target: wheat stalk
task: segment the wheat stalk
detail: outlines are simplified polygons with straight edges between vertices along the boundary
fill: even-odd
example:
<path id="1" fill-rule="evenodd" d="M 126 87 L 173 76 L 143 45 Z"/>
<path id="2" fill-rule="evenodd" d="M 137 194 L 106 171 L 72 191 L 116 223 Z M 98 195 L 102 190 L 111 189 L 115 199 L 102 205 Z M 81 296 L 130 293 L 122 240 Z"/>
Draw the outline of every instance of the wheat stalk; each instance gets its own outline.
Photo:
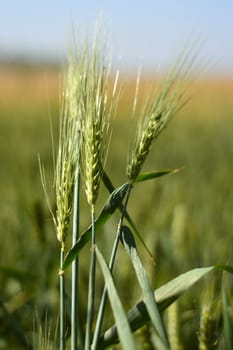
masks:
<path id="1" fill-rule="evenodd" d="M 86 46 L 86 58 L 84 68 L 85 83 L 82 95 L 82 101 L 81 106 L 83 115 L 85 116 L 82 137 L 83 137 L 82 146 L 82 164 L 87 200 L 91 208 L 92 233 L 91 246 L 91 257 L 89 278 L 88 299 L 87 322 L 87 326 L 85 344 L 85 349 L 89 349 L 91 342 L 91 330 L 93 318 L 95 287 L 95 267 L 96 263 L 94 247 L 95 243 L 95 204 L 98 196 L 100 184 L 102 164 L 104 164 L 106 159 L 106 155 L 110 138 L 108 133 L 109 129 L 109 118 L 114 115 L 116 104 L 116 94 L 118 75 L 116 77 L 112 92 L 110 90 L 110 66 L 106 61 L 106 51 L 101 47 L 97 31 L 92 49 Z"/>

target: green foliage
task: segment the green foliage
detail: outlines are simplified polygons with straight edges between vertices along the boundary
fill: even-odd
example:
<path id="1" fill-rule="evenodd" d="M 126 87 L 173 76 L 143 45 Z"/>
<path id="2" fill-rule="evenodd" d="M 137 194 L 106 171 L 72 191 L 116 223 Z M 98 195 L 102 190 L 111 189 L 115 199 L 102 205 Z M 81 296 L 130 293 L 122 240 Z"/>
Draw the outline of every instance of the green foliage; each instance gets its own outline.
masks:
<path id="1" fill-rule="evenodd" d="M 141 288 L 145 304 L 151 321 L 163 343 L 166 349 L 169 349 L 169 345 L 168 341 L 161 317 L 160 316 L 157 305 L 154 295 L 153 290 L 147 277 L 146 272 L 138 254 L 133 236 L 131 232 L 127 226 L 122 226 L 121 235 L 121 239 L 124 246 L 130 258 L 137 276 L 138 282 Z"/>
<path id="2" fill-rule="evenodd" d="M 211 271 L 213 271 L 214 267 L 208 267 L 206 268 L 202 268 L 191 270 L 179 276 L 173 280 L 164 285 L 155 291 L 154 296 L 160 312 L 164 311 L 164 310 L 178 298 L 192 286 L 204 276 Z M 143 300 L 136 305 L 128 311 L 127 315 L 128 321 L 130 325 L 132 330 L 136 330 L 142 327 L 145 323 L 149 321 L 150 319 L 149 313 L 147 309 L 146 302 Z M 101 339 L 100 345 L 103 349 L 110 344 L 117 342 L 118 338 L 116 325 L 114 326 L 104 333 Z"/>
<path id="3" fill-rule="evenodd" d="M 142 173 L 136 177 L 135 183 L 143 182 L 149 180 L 153 179 L 169 174 L 173 174 L 179 171 L 179 169 L 174 169 L 176 170 L 168 170 L 157 172 Z"/>
<path id="4" fill-rule="evenodd" d="M 111 216 L 114 212 L 119 206 L 123 199 L 129 187 L 128 183 L 124 184 L 120 187 L 112 192 L 98 217 L 96 218 L 95 222 L 95 226 L 96 234 L 103 226 L 111 217 Z M 90 225 L 87 230 L 84 231 L 81 235 L 76 244 L 70 249 L 65 258 L 63 265 L 63 269 L 66 269 L 72 262 L 86 244 L 90 241 L 91 237 L 92 229 L 92 225 Z"/>

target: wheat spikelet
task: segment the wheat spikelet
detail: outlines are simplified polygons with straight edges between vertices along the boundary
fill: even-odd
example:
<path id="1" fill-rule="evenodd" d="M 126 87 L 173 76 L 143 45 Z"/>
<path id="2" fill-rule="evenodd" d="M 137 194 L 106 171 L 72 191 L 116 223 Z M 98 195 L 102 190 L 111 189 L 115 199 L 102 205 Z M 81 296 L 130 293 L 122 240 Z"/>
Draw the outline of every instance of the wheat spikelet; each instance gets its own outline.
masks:
<path id="1" fill-rule="evenodd" d="M 151 333 L 150 324 L 147 324 L 145 325 L 137 331 L 137 334 L 139 339 L 140 345 L 140 349 L 143 350 L 149 350 L 153 348 L 154 348 L 151 341 Z"/>
<path id="2" fill-rule="evenodd" d="M 215 337 L 215 332 L 216 322 L 212 314 L 211 313 L 211 308 L 208 306 L 204 306 L 201 313 L 200 332 L 199 349 L 202 350 L 212 350 L 217 348 L 217 343 Z"/>
<path id="3" fill-rule="evenodd" d="M 179 303 L 175 302 L 167 309 L 167 329 L 169 340 L 171 346 L 171 350 L 181 350 L 183 349 L 181 343 L 180 344 L 179 329 L 179 321 L 178 304 Z"/>
<path id="4" fill-rule="evenodd" d="M 87 50 L 88 59 L 86 60 L 85 71 L 86 82 L 85 91 L 83 91 L 82 112 L 85 118 L 84 123 L 82 148 L 83 152 L 83 165 L 85 182 L 85 186 L 88 203 L 92 206 L 95 204 L 98 194 L 100 183 L 100 172 L 101 166 L 104 162 L 106 157 L 106 151 L 108 147 L 108 141 L 105 140 L 109 129 L 109 119 L 114 114 L 116 105 L 115 95 L 118 78 L 118 74 L 117 73 L 113 89 L 111 96 L 110 95 L 109 87 L 110 83 L 110 65 L 106 65 L 106 58 L 104 50 L 102 50 L 98 41 L 98 37 L 96 37 L 92 50 Z"/>
<path id="5" fill-rule="evenodd" d="M 64 242 L 67 232 L 69 224 L 69 220 L 72 208 L 72 196 L 74 181 L 74 174 L 75 165 L 77 160 L 76 147 L 77 149 L 76 142 L 74 144 L 74 139 L 76 139 L 76 129 L 74 125 L 69 121 L 66 113 L 65 116 L 61 123 L 60 130 L 59 147 L 56 166 L 55 181 L 55 185 L 56 203 L 57 207 L 55 217 L 55 223 L 57 231 L 57 237 L 60 242 Z"/>
<path id="6" fill-rule="evenodd" d="M 139 174 L 155 140 L 161 132 L 167 125 L 172 116 L 185 104 L 186 100 L 185 94 L 187 87 L 189 70 L 191 69 L 193 62 L 193 58 L 185 57 L 179 61 L 173 70 L 168 76 L 164 83 L 160 87 L 154 98 L 153 98 L 151 102 L 147 102 L 143 107 L 137 130 L 135 141 L 132 151 L 131 157 L 127 167 L 127 175 L 130 181 L 134 182 L 136 178 Z"/>
<path id="7" fill-rule="evenodd" d="M 84 78 L 82 73 L 85 62 L 85 56 L 84 54 L 77 57 L 73 54 L 70 58 L 67 70 L 65 73 L 61 107 L 60 125 L 59 132 L 59 141 L 58 150 L 55 173 L 55 186 L 56 204 L 57 208 L 54 217 L 58 240 L 63 244 L 64 244 L 69 226 L 71 211 L 72 213 L 72 208 L 73 188 L 75 180 L 75 170 L 79 164 L 81 141 L 80 132 L 81 134 L 83 116 L 81 106 L 81 100 Z"/>
<path id="8" fill-rule="evenodd" d="M 211 301 L 205 302 L 203 304 L 201 312 L 200 324 L 199 345 L 199 350 L 213 350 L 218 349 L 221 326 L 221 312 L 220 303 L 214 303 L 212 299 Z"/>

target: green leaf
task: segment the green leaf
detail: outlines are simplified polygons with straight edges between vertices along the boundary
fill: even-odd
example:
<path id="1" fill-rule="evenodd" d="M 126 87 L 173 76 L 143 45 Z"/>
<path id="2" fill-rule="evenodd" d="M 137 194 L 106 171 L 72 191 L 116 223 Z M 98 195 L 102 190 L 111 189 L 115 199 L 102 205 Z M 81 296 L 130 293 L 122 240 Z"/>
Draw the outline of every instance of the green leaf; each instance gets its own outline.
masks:
<path id="1" fill-rule="evenodd" d="M 135 241 L 133 236 L 130 230 L 127 226 L 123 226 L 121 232 L 121 239 L 124 246 L 130 258 L 136 273 L 138 281 L 142 290 L 143 296 L 144 301 L 149 315 L 153 325 L 159 336 L 164 345 L 165 345 L 166 349 L 170 349 L 169 343 L 157 305 L 154 297 L 154 293 L 152 289 L 149 281 L 147 277 L 146 272 L 143 266 L 140 258 L 137 251 Z"/>
<path id="2" fill-rule="evenodd" d="M 161 287 L 154 292 L 154 296 L 157 304 L 158 309 L 161 313 L 163 311 L 170 305 L 208 273 L 215 270 L 223 270 L 233 274 L 233 267 L 229 265 L 216 265 L 214 266 L 198 268 L 194 269 L 182 274 L 166 284 Z M 144 325 L 150 320 L 144 300 L 140 302 L 127 312 L 127 317 L 132 331 L 136 331 Z M 107 346 L 118 343 L 118 338 L 116 326 L 115 325 L 103 333 L 100 339 L 98 350 L 105 349 Z"/>
<path id="3" fill-rule="evenodd" d="M 104 276 L 105 283 L 108 293 L 109 299 L 112 309 L 116 323 L 116 327 L 118 331 L 120 341 L 124 349 L 129 350 L 135 350 L 136 348 L 135 344 L 126 315 L 114 284 L 112 276 L 102 255 L 96 246 L 96 253 L 97 259 L 100 265 L 102 272 Z"/>
<path id="4" fill-rule="evenodd" d="M 139 232 L 134 223 L 129 215 L 127 211 L 125 213 L 125 218 L 135 233 L 138 239 L 148 254 L 151 259 L 152 262 L 155 266 L 155 260 L 153 255 L 147 245 L 141 234 Z"/>
<path id="5" fill-rule="evenodd" d="M 151 252 L 147 246 L 144 240 L 139 232 L 136 227 L 133 221 L 127 211 L 127 209 L 124 213 L 125 218 L 130 225 L 131 227 L 134 231 L 137 237 L 140 241 L 144 248 L 147 252 L 154 264 L 155 264 L 155 260 Z M 110 193 L 112 193 L 115 189 L 110 179 L 104 170 L 102 166 L 101 165 L 101 170 L 100 168 L 102 180 L 105 186 Z M 120 203 L 119 208 L 120 211 L 123 212 L 123 207 L 122 203 Z"/>
<path id="6" fill-rule="evenodd" d="M 112 193 L 115 189 L 115 188 L 106 172 L 105 171 L 102 166 L 102 164 L 99 165 L 101 165 L 100 172 L 102 180 L 105 186 L 110 193 Z"/>
<path id="7" fill-rule="evenodd" d="M 162 312 L 178 298 L 208 273 L 215 269 L 214 265 L 210 267 L 207 267 L 194 269 L 187 272 L 179 276 L 161 287 L 154 292 L 154 295 L 157 305 L 159 311 Z M 140 301 L 140 302 L 127 312 L 127 317 L 132 331 L 136 331 L 144 325 L 149 321 L 149 317 L 146 306 L 144 301 Z M 111 345 L 118 343 L 118 338 L 117 329 L 115 325 L 104 332 L 100 339 L 98 350 L 102 350 Z"/>
<path id="8" fill-rule="evenodd" d="M 232 275 L 233 273 L 233 267 L 230 265 L 223 265 L 219 264 L 214 266 L 216 268 L 214 269 L 221 270 L 231 273 Z"/>
<path id="9" fill-rule="evenodd" d="M 164 175 L 173 174 L 178 172 L 181 171 L 182 168 L 177 169 L 169 170 L 153 172 L 142 173 L 138 175 L 135 181 L 135 183 L 143 182 L 149 180 L 164 176 Z"/>
<path id="10" fill-rule="evenodd" d="M 119 206 L 128 190 L 130 185 L 127 182 L 120 187 L 113 191 L 108 199 L 101 212 L 95 221 L 95 232 L 98 233 L 103 226 L 110 218 L 114 212 Z M 90 241 L 91 237 L 92 225 L 90 225 L 85 232 L 83 232 L 75 245 L 70 249 L 65 258 L 62 268 L 64 271 L 78 255 L 84 246 Z"/>

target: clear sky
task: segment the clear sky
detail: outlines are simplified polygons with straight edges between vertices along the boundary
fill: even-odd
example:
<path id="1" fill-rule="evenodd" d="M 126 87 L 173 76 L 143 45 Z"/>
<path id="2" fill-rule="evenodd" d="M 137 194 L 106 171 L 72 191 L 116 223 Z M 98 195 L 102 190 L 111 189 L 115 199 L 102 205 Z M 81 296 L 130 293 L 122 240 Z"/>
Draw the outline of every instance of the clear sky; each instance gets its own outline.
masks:
<path id="1" fill-rule="evenodd" d="M 62 59 L 66 53 L 72 39 L 72 22 L 78 33 L 93 29 L 97 15 L 102 14 L 104 26 L 109 33 L 109 38 L 115 53 L 115 59 L 122 67 L 135 69 L 140 65 L 146 69 L 161 67 L 171 63 L 188 40 L 201 37 L 204 41 L 202 52 L 203 59 L 209 62 L 212 70 L 217 73 L 222 72 L 233 75 L 233 0 L 142 0 L 120 0 L 116 1 L 106 0 L 99 1 L 89 0 L 4 0 L 0 0 L 0 56 L 6 54 L 17 54 L 23 56 L 48 57 Z"/>

